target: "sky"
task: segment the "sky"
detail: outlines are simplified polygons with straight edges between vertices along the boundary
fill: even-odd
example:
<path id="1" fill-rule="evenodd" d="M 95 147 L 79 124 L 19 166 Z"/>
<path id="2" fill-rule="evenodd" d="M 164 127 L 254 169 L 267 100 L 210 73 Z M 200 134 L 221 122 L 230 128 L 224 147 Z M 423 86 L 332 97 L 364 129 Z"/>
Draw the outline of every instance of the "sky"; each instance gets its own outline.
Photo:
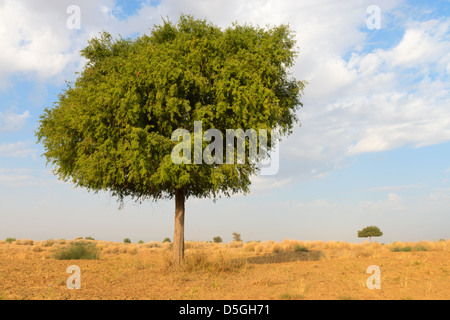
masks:
<path id="1" fill-rule="evenodd" d="M 208 241 L 219 235 L 226 242 L 232 241 L 232 232 L 240 233 L 243 241 L 284 239 L 362 242 L 356 232 L 367 226 L 377 225 L 384 234 L 375 240 L 383 242 L 450 239 L 450 1 L 354 0 L 343 1 L 257 0 L 248 1 L 188 0 L 135 1 L 121 0 L 0 0 L 0 240 L 8 238 L 42 240 L 57 238 L 70 239 L 81 236 L 110 241 L 161 241 L 166 237 L 173 238 L 174 200 L 141 203 L 127 201 L 121 210 L 115 198 L 106 193 L 94 194 L 58 180 L 42 155 L 45 149 L 36 141 L 35 132 L 44 108 L 53 106 L 68 81 L 73 81 L 86 62 L 79 53 L 89 40 L 104 30 L 116 37 L 132 38 L 149 32 L 165 18 L 176 21 L 181 13 L 207 20 L 224 29 L 234 22 L 263 26 L 288 24 L 295 33 L 299 54 L 291 73 L 296 79 L 307 81 L 299 114 L 301 124 L 279 144 L 279 171 L 274 175 L 252 177 L 251 193 L 213 201 L 209 199 L 189 199 L 186 204 L 185 240 Z"/>

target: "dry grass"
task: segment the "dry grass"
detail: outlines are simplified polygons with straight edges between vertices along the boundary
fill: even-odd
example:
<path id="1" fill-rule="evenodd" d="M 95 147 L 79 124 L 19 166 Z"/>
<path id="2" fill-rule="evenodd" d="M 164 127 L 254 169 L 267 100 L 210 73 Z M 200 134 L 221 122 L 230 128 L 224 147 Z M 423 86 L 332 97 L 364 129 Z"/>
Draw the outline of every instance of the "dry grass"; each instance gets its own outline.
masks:
<path id="1" fill-rule="evenodd" d="M 87 240 L 80 239 L 35 241 L 24 239 L 9 243 L 0 240 L 0 296 L 4 299 L 234 299 L 238 300 L 253 299 L 436 299 L 450 300 L 450 241 L 395 242 L 391 244 L 369 243 L 365 242 L 361 244 L 331 241 L 302 241 L 287 239 L 280 242 L 268 241 L 243 243 L 239 242 L 224 243 L 186 242 L 185 264 L 178 268 L 172 265 L 171 243 L 152 242 L 139 244 L 128 244 L 91 240 L 100 251 L 100 260 L 78 260 L 70 262 L 56 260 L 52 257 L 58 249 L 70 244 Z M 67 277 L 66 270 L 70 263 L 78 265 L 82 273 L 82 290 L 69 290 L 66 286 Z M 381 270 L 381 290 L 369 290 L 366 286 L 366 280 L 370 276 L 366 271 L 369 265 L 378 265 Z M 409 253 L 394 249 L 411 247 Z M 297 246 L 304 247 L 307 251 L 296 251 Z"/>

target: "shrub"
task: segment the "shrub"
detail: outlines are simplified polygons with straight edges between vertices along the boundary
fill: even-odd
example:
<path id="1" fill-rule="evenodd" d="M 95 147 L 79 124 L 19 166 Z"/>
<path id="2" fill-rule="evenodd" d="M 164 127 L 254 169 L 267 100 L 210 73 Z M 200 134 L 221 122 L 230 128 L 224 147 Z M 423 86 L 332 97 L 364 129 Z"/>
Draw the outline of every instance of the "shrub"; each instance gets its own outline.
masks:
<path id="1" fill-rule="evenodd" d="M 231 235 L 233 235 L 233 240 L 236 241 L 242 241 L 241 239 L 241 235 L 235 232 Z"/>
<path id="2" fill-rule="evenodd" d="M 297 252 L 306 252 L 310 251 L 304 246 L 298 245 L 296 245 L 294 249 L 296 253 Z"/>
<path id="3" fill-rule="evenodd" d="M 90 260 L 95 260 L 99 259 L 99 253 L 97 248 L 94 243 L 76 242 L 62 248 L 56 251 L 53 257 L 58 260 L 77 260 L 81 259 Z"/>
<path id="4" fill-rule="evenodd" d="M 408 252 L 412 251 L 412 248 L 410 246 L 407 246 L 403 247 L 395 247 L 390 250 L 393 252 Z"/>
<path id="5" fill-rule="evenodd" d="M 222 239 L 220 236 L 217 236 L 213 238 L 213 242 L 216 243 L 222 243 L 223 240 Z"/>
<path id="6" fill-rule="evenodd" d="M 129 244 L 131 243 L 131 240 L 129 238 L 125 238 L 123 241 L 124 243 Z"/>
<path id="7" fill-rule="evenodd" d="M 138 243 L 139 244 L 144 244 L 144 241 L 143 240 L 139 240 Z"/>
<path id="8" fill-rule="evenodd" d="M 170 243 L 171 243 L 171 239 L 169 237 L 165 237 L 167 238 L 164 238 L 163 243 L 167 242 Z"/>
<path id="9" fill-rule="evenodd" d="M 84 238 L 87 240 L 95 240 L 93 237 L 89 236 Z"/>
<path id="10" fill-rule="evenodd" d="M 8 237 L 8 239 L 7 237 L 5 241 L 8 243 L 11 243 L 17 240 L 14 238 Z"/>

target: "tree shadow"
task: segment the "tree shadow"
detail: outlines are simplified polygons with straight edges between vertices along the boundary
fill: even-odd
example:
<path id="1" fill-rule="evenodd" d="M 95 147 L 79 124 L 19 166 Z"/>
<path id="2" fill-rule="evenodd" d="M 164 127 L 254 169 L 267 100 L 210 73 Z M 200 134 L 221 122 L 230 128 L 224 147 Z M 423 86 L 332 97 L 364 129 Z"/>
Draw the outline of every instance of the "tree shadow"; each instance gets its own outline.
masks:
<path id="1" fill-rule="evenodd" d="M 271 253 L 265 254 L 261 256 L 256 256 L 247 258 L 247 262 L 253 264 L 266 264 L 281 263 L 299 261 L 319 261 L 324 257 L 324 253 L 321 251 L 311 251 L 307 252 L 287 252 Z"/>

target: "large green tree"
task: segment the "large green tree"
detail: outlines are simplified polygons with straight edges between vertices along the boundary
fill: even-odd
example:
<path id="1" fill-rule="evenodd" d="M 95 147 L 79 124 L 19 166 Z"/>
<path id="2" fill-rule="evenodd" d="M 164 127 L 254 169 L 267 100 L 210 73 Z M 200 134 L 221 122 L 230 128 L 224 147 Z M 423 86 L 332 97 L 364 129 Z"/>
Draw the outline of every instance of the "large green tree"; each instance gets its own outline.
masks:
<path id="1" fill-rule="evenodd" d="M 285 25 L 265 28 L 234 24 L 223 30 L 204 20 L 200 20 L 188 15 L 181 15 L 176 23 L 165 21 L 153 27 L 150 34 L 131 39 L 114 39 L 106 32 L 90 40 L 87 47 L 80 52 L 87 61 L 86 65 L 74 82 L 69 82 L 53 107 L 44 109 L 36 136 L 45 149 L 45 156 L 59 178 L 94 192 L 107 191 L 122 201 L 127 197 L 139 201 L 175 198 L 175 217 L 173 249 L 175 265 L 184 260 L 184 221 L 186 200 L 191 197 L 210 197 L 229 196 L 234 193 L 249 191 L 250 177 L 258 172 L 258 166 L 250 161 L 240 164 L 173 163 L 171 153 L 178 142 L 171 139 L 173 131 L 184 128 L 194 135 L 194 121 L 201 121 L 204 129 L 215 128 L 224 133 L 226 129 L 265 129 L 271 134 L 275 128 L 282 135 L 289 135 L 298 119 L 296 112 L 301 105 L 303 82 L 295 80 L 288 72 L 297 55 L 293 32 Z M 268 151 L 273 147 L 269 138 Z"/>

